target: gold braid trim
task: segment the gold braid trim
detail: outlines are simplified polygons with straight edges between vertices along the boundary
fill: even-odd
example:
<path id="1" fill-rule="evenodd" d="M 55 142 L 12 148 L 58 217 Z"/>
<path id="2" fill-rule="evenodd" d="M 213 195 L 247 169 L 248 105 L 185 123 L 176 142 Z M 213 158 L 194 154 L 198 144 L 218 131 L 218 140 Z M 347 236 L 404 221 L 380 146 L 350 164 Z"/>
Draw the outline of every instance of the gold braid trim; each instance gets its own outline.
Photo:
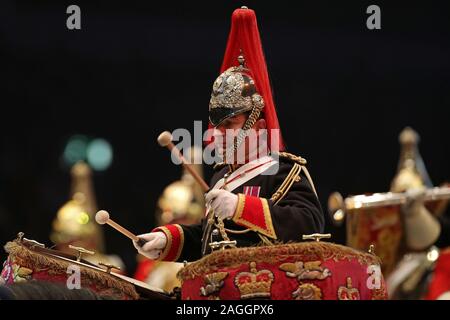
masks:
<path id="1" fill-rule="evenodd" d="M 80 267 L 81 279 L 83 286 L 97 285 L 100 284 L 106 288 L 104 289 L 115 289 L 117 294 L 121 295 L 125 294 L 133 299 L 139 299 L 139 295 L 136 291 L 134 285 L 107 273 L 103 271 L 88 268 L 75 262 L 71 263 L 67 261 L 54 257 L 34 252 L 21 244 L 16 242 L 8 242 L 4 247 L 6 252 L 10 255 L 14 263 L 20 266 L 25 267 L 37 272 L 47 270 L 48 273 L 56 275 L 67 274 L 67 270 L 70 265 L 76 265 Z"/>
<path id="2" fill-rule="evenodd" d="M 262 241 L 262 243 L 266 245 L 266 246 L 270 246 L 274 245 L 274 243 L 268 239 L 269 238 L 259 233 L 257 233 L 257 234 Z"/>
<path id="3" fill-rule="evenodd" d="M 300 176 L 299 176 L 302 168 L 298 163 L 294 163 L 294 164 L 291 170 L 281 185 L 278 189 L 272 196 L 270 199 L 274 204 L 275 205 L 283 199 L 292 186 L 294 182 L 296 182 L 300 181 Z"/>
<path id="4" fill-rule="evenodd" d="M 164 261 L 164 260 L 172 249 L 173 239 L 172 234 L 168 228 L 163 226 L 158 228 L 159 229 L 158 232 L 162 232 L 165 234 L 167 241 L 167 243 L 165 247 L 161 252 L 160 256 L 155 260 L 160 261 Z"/>
<path id="5" fill-rule="evenodd" d="M 316 197 L 318 197 L 317 192 L 315 188 L 315 186 L 309 173 L 309 172 L 306 167 L 303 167 L 304 171 L 305 174 L 312 188 L 314 193 L 315 193 Z"/>
<path id="6" fill-rule="evenodd" d="M 224 229 L 227 233 L 236 234 L 243 234 L 253 231 L 250 229 L 238 230 L 234 230 L 226 228 Z"/>
<path id="7" fill-rule="evenodd" d="M 218 229 L 224 241 L 230 241 L 230 240 L 227 234 L 224 224 L 223 219 L 222 219 L 218 217 L 217 219 L 217 223 L 215 225 Z M 234 245 L 229 245 L 232 247 L 237 247 Z"/>
<path id="8" fill-rule="evenodd" d="M 177 224 L 175 224 L 175 225 L 178 230 L 180 234 L 180 242 L 176 257 L 175 257 L 174 261 L 177 261 L 181 255 L 184 245 L 185 238 L 184 236 L 184 232 L 181 226 Z"/>
<path id="9" fill-rule="evenodd" d="M 238 248 L 212 252 L 212 253 L 195 262 L 192 263 L 181 269 L 177 276 L 182 281 L 191 279 L 221 270 L 225 268 L 237 268 L 243 264 L 248 262 L 278 264 L 289 259 L 305 261 L 315 261 L 319 260 L 323 261 L 332 259 L 336 261 L 349 260 L 355 259 L 362 265 L 380 265 L 381 261 L 377 256 L 356 250 L 345 246 L 324 242 L 305 242 L 303 243 L 293 243 L 280 245 Z"/>
<path id="10" fill-rule="evenodd" d="M 317 197 L 317 192 L 314 185 L 313 181 L 306 167 L 307 161 L 303 158 L 299 156 L 294 155 L 290 153 L 284 152 L 274 153 L 280 157 L 299 164 L 302 168 L 313 190 Z"/>
<path id="11" fill-rule="evenodd" d="M 302 166 L 306 166 L 307 162 L 308 161 L 300 156 L 297 156 L 287 152 L 277 152 L 279 153 L 275 153 L 280 157 L 291 161 L 297 163 Z"/>
<path id="12" fill-rule="evenodd" d="M 239 192 L 238 197 L 238 202 L 237 204 L 235 214 L 234 212 L 233 217 L 238 216 L 239 218 L 242 214 L 244 210 L 245 206 L 245 201 L 246 197 L 244 194 L 240 194 Z"/>
<path id="13" fill-rule="evenodd" d="M 254 105 L 249 116 L 237 136 L 233 147 L 233 151 L 237 151 L 238 148 L 245 138 L 249 129 L 251 129 L 258 119 L 261 113 L 261 111 L 263 107 L 263 105 Z"/>

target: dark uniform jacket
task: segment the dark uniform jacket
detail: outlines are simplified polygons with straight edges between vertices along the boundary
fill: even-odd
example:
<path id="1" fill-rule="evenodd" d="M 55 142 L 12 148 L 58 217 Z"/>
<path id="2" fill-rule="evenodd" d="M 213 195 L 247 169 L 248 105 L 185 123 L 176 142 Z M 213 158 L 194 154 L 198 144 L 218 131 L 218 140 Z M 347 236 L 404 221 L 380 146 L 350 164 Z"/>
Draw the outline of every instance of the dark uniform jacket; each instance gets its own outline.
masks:
<path id="1" fill-rule="evenodd" d="M 276 174 L 270 175 L 259 174 L 231 191 L 239 196 L 237 210 L 231 220 L 224 220 L 224 229 L 215 224 L 208 224 L 208 220 L 213 223 L 214 215 L 210 213 L 210 218 L 203 219 L 201 223 L 196 225 L 167 225 L 153 230 L 164 232 L 168 239 L 168 243 L 159 260 L 170 261 L 194 261 L 211 252 L 209 243 L 227 240 L 236 241 L 238 247 L 252 246 L 262 243 L 281 243 L 302 241 L 302 235 L 324 232 L 324 216 L 312 182 L 305 167 L 306 162 L 303 158 L 282 152 L 278 160 L 279 168 Z M 215 172 L 210 184 L 211 188 L 230 171 L 229 166 L 225 166 Z M 225 230 L 227 239 L 223 237 L 222 230 Z"/>

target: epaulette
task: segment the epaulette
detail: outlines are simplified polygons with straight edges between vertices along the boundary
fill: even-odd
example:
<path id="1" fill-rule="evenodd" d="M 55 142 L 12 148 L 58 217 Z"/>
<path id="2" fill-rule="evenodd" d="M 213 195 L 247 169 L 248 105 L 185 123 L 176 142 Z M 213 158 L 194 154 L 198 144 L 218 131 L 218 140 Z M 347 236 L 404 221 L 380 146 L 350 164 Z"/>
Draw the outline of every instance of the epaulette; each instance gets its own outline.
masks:
<path id="1" fill-rule="evenodd" d="M 218 163 L 214 165 L 213 170 L 217 171 L 220 170 L 226 166 L 227 164 L 223 162 L 219 163 Z"/>
<path id="2" fill-rule="evenodd" d="M 301 180 L 300 174 L 302 170 L 303 171 L 311 186 L 314 193 L 317 195 L 312 179 L 306 167 L 307 162 L 304 158 L 285 152 L 277 153 L 278 157 L 285 159 L 294 163 L 293 167 L 281 185 L 276 192 L 272 195 L 271 199 L 275 205 L 282 200 L 287 193 L 295 182 L 300 182 Z"/>
<path id="3" fill-rule="evenodd" d="M 307 164 L 307 160 L 299 156 L 297 156 L 287 152 L 280 152 L 276 154 L 281 158 L 286 159 L 293 162 L 297 163 L 302 166 L 304 166 Z"/>

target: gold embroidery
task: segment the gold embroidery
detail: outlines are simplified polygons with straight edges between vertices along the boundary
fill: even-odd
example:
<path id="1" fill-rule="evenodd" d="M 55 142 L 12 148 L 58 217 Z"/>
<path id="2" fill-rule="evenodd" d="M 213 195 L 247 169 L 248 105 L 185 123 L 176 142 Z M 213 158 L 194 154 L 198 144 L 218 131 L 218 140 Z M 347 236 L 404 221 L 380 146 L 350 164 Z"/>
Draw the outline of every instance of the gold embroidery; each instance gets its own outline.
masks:
<path id="1" fill-rule="evenodd" d="M 322 296 L 322 294 L 321 289 L 313 284 L 309 283 L 306 283 L 299 285 L 298 289 L 292 293 L 293 298 L 296 300 L 321 300 Z"/>
<path id="2" fill-rule="evenodd" d="M 223 287 L 224 283 L 224 279 L 228 276 L 228 272 L 216 272 L 218 273 L 214 273 L 206 275 L 204 279 L 206 284 L 205 286 L 200 288 L 200 292 L 202 296 L 211 296 L 219 292 L 222 287 Z"/>
<path id="3" fill-rule="evenodd" d="M 235 284 L 238 288 L 240 292 L 241 299 L 262 298 L 270 298 L 271 294 L 271 286 L 274 279 L 273 273 L 269 270 L 256 270 L 256 262 L 250 262 L 250 272 L 241 272 L 237 274 L 234 280 Z"/>
<path id="4" fill-rule="evenodd" d="M 313 261 L 309 262 L 297 261 L 294 263 L 285 263 L 279 266 L 281 270 L 285 271 L 287 276 L 293 278 L 297 278 L 297 280 L 322 280 L 326 278 L 331 276 L 330 269 L 321 267 L 321 261 Z"/>
<path id="5" fill-rule="evenodd" d="M 357 288 L 353 288 L 352 284 L 352 280 L 351 277 L 347 277 L 347 282 L 346 286 L 343 286 L 339 287 L 338 292 L 338 299 L 341 300 L 360 300 L 360 294 L 358 289 Z"/>
<path id="6" fill-rule="evenodd" d="M 191 279 L 204 274 L 216 272 L 220 269 L 227 268 L 235 268 L 239 267 L 246 261 L 252 261 L 258 263 L 266 263 L 273 264 L 285 262 L 288 258 L 293 260 L 302 261 L 332 260 L 337 261 L 345 260 L 350 261 L 354 259 L 364 266 L 375 265 L 380 265 L 380 259 L 373 255 L 344 246 L 327 242 L 303 242 L 301 243 L 296 243 L 268 246 L 237 248 L 214 252 L 193 263 L 189 264 L 178 273 L 178 277 L 182 280 L 187 279 Z"/>

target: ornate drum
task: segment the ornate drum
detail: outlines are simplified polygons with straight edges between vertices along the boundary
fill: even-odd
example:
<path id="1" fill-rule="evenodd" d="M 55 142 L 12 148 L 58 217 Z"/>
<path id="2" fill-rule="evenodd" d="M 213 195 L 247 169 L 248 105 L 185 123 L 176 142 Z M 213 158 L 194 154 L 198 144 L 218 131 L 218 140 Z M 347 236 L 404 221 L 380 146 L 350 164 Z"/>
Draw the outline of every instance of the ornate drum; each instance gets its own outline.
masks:
<path id="1" fill-rule="evenodd" d="M 347 220 L 347 245 L 358 250 L 367 250 L 372 244 L 376 249 L 376 251 L 382 262 L 382 271 L 385 276 L 390 274 L 403 254 L 403 236 L 404 230 L 400 205 L 389 205 L 391 206 L 367 207 L 356 208 L 348 211 Z"/>
<path id="2" fill-rule="evenodd" d="M 198 261 L 192 263 L 183 268 L 178 275 L 182 283 L 182 300 L 254 299 L 297 300 L 353 300 L 386 299 L 387 295 L 385 283 L 380 270 L 380 261 L 375 255 L 358 251 L 344 246 L 323 242 L 306 242 L 269 246 L 231 249 L 216 251 Z"/>
<path id="3" fill-rule="evenodd" d="M 162 290 L 151 287 L 144 283 L 111 271 L 111 266 L 100 267 L 82 259 L 80 255 L 77 257 L 51 249 L 46 248 L 41 243 L 23 238 L 23 233 L 16 240 L 9 242 L 5 245 L 5 250 L 9 254 L 7 259 L 3 265 L 3 269 L 1 273 L 0 281 L 5 285 L 32 280 L 65 284 L 69 288 L 77 288 L 77 279 L 73 278 L 79 276 L 79 287 L 93 291 L 98 295 L 114 299 L 171 299 L 171 296 Z"/>
<path id="4" fill-rule="evenodd" d="M 367 250 L 371 244 L 375 246 L 377 254 L 380 258 L 382 262 L 382 272 L 387 277 L 394 269 L 407 250 L 406 250 L 404 242 L 405 231 L 401 204 L 406 201 L 402 194 L 386 193 L 385 194 L 361 195 L 350 197 L 345 200 L 347 212 L 346 228 L 347 232 L 347 245 L 358 250 Z M 444 206 L 447 200 L 439 200 L 448 190 L 446 187 L 441 189 L 431 190 L 429 196 L 433 200 L 428 200 L 426 204 L 427 209 L 434 214 Z"/>

